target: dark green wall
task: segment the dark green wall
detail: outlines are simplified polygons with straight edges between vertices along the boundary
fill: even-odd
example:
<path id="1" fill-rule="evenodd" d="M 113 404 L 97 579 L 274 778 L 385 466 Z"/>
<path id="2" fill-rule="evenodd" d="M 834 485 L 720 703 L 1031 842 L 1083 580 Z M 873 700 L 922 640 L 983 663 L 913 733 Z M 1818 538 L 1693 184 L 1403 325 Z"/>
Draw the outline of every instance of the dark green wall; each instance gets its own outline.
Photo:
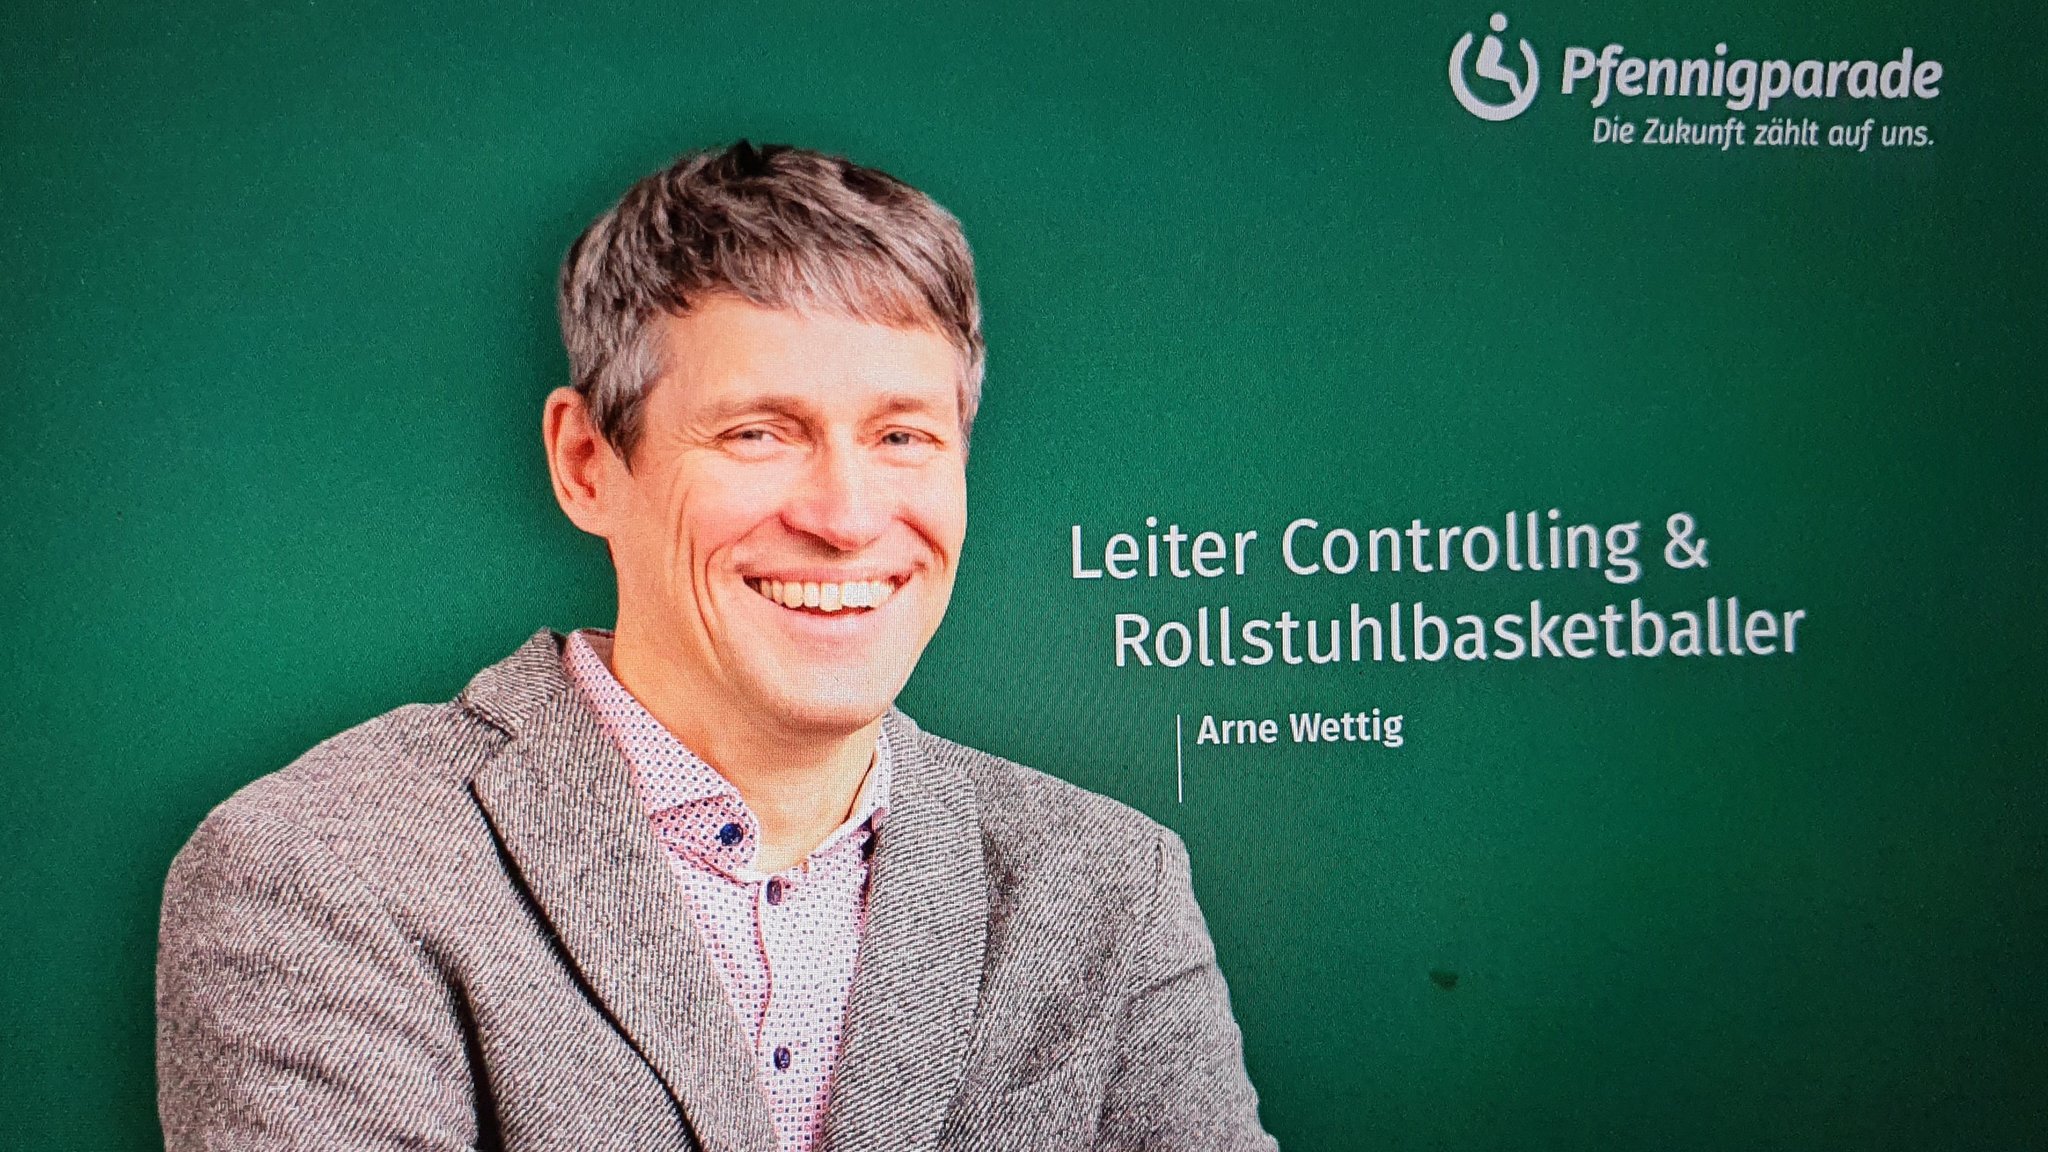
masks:
<path id="1" fill-rule="evenodd" d="M 922 185 L 962 216 L 980 257 L 992 355 L 972 469 L 973 525 L 954 610 L 903 702 L 929 726 L 1135 803 L 1187 837 L 1270 1127 L 1289 1148 L 1831 1149 L 2041 1146 L 2048 1123 L 2048 801 L 2044 733 L 2043 51 L 2039 12 L 1932 4 L 1517 4 L 1509 33 L 1538 43 L 1546 90 L 1521 120 L 1485 125 L 1450 99 L 1445 56 L 1491 6 L 1388 15 L 1373 5 L 749 5 L 12 4 L 0 26 L 0 380 L 4 380 L 5 867 L 0 869 L 0 1143 L 27 1148 L 143 1147 L 154 1143 L 151 988 L 156 902 L 169 858 L 212 804 L 337 729 L 407 700 L 443 698 L 537 627 L 607 622 L 608 565 L 552 508 L 537 445 L 538 401 L 564 372 L 552 325 L 551 269 L 565 243 L 630 180 L 681 150 L 745 135 L 845 152 Z M 1726 595 L 1810 613 L 1794 657 L 1167 669 L 1110 665 L 1113 614 L 1331 614 L 1399 599 L 1494 616 L 1539 596 L 1568 610 Z M 1888 55 L 1907 43 L 1947 69 L 1939 100 L 1870 111 L 1931 128 L 1929 149 L 1728 153 L 1594 146 L 1585 101 L 1555 91 L 1561 47 L 1612 40 L 1661 53 Z M 1270 551 L 1241 581 L 1072 581 L 1066 541 L 1164 522 L 1277 533 L 1297 514 L 1335 524 L 1476 523 L 1551 505 L 1600 522 L 1642 518 L 1652 558 L 1664 515 L 1688 510 L 1713 542 L 1711 574 L 1651 570 L 1626 590 L 1575 573 L 1293 578 Z M 1409 717 L 1404 748 L 1185 748 L 1186 801 L 1175 802 L 1173 720 L 1380 707 Z M 1860 123 L 1862 104 L 1781 110 Z"/>

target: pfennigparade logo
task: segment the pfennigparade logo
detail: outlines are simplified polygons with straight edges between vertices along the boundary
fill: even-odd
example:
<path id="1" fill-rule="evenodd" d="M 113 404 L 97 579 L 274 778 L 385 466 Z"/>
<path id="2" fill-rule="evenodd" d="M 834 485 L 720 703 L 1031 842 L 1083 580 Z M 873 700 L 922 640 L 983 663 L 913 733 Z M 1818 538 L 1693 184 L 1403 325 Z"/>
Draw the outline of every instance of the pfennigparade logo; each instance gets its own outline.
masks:
<path id="1" fill-rule="evenodd" d="M 1495 13 L 1489 20 L 1490 31 L 1483 40 L 1474 68 L 1477 77 L 1505 86 L 1507 98 L 1496 103 L 1476 94 L 1466 78 L 1466 57 L 1474 41 L 1473 33 L 1466 32 L 1455 44 L 1450 58 L 1449 77 L 1454 96 L 1466 110 L 1481 119 L 1496 122 L 1511 119 L 1526 111 L 1533 102 L 1540 84 L 1540 70 L 1535 50 L 1528 39 L 1520 40 L 1519 46 L 1525 69 L 1519 74 L 1503 64 L 1504 46 L 1498 34 L 1506 30 L 1509 21 L 1503 13 Z"/>
<path id="2" fill-rule="evenodd" d="M 1726 39 L 1667 54 L 1633 51 L 1619 41 L 1597 48 L 1568 44 L 1557 57 L 1555 93 L 1598 112 L 1590 126 L 1590 142 L 1600 145 L 1696 146 L 1728 151 L 1740 148 L 1885 149 L 1929 147 L 1935 142 L 1930 128 L 1912 113 L 1941 96 L 1945 66 L 1907 46 L 1882 59 L 1737 53 Z M 1484 122 L 1501 123 L 1519 118 L 1535 104 L 1544 74 L 1537 46 L 1519 35 L 1512 52 L 1506 39 L 1509 17 L 1498 11 L 1489 18 L 1484 36 L 1465 30 L 1450 47 L 1448 77 L 1453 98 L 1466 111 Z"/>

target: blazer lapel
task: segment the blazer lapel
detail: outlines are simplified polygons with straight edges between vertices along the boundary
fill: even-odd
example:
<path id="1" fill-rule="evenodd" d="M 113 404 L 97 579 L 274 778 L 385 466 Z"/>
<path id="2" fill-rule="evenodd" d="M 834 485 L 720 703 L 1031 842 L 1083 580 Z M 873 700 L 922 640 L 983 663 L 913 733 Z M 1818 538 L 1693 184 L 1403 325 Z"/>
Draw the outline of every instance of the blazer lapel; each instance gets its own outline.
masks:
<path id="1" fill-rule="evenodd" d="M 832 1152 L 901 1152 L 932 1147 L 964 1072 L 980 994 L 987 925 L 987 883 L 978 816 L 971 783 L 959 771 L 935 762 L 925 751 L 912 721 L 892 710 L 882 731 L 891 759 L 890 807 L 874 843 L 867 918 L 821 1145 Z"/>
<path id="2" fill-rule="evenodd" d="M 478 676 L 463 701 L 513 733 L 514 740 L 475 777 L 473 792 L 576 971 L 610 1017 L 665 1083 L 706 1152 L 774 1152 L 778 1143 L 750 1045 L 691 917 L 681 889 L 632 792 L 628 768 L 562 672 L 556 639 L 543 631 L 511 658 Z"/>

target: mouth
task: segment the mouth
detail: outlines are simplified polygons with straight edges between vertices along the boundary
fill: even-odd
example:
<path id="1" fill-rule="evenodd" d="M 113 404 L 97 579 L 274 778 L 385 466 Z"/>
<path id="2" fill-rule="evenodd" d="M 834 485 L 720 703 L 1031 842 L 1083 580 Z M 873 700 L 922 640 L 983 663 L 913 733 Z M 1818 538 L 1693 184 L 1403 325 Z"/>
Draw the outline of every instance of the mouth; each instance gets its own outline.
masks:
<path id="1" fill-rule="evenodd" d="M 765 577 L 747 577 L 744 582 L 759 595 L 783 608 L 815 615 L 839 616 L 852 615 L 873 611 L 883 606 L 904 582 L 903 578 L 825 582 L 813 581 L 783 580 Z"/>

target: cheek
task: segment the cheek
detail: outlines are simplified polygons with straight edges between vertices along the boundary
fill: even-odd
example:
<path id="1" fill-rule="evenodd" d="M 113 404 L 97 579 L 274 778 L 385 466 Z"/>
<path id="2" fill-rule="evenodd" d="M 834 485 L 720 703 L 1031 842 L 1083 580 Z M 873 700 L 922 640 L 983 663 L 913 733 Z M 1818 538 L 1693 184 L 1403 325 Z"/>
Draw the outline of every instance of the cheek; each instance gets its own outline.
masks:
<path id="1" fill-rule="evenodd" d="M 713 469 L 691 478 L 689 484 L 679 487 L 669 504 L 670 531 L 679 552 L 678 562 L 708 563 L 715 567 L 735 563 L 750 537 L 759 538 L 765 530 L 771 533 L 780 515 L 790 478 L 771 467 Z"/>
<path id="2" fill-rule="evenodd" d="M 960 470 L 955 469 L 934 475 L 922 477 L 904 493 L 903 505 L 906 517 L 915 527 L 945 558 L 949 566 L 956 562 L 964 540 L 967 516 L 967 508 L 964 476 Z"/>
<path id="3" fill-rule="evenodd" d="M 636 551 L 661 567 L 669 579 L 684 577 L 708 557 L 727 556 L 731 547 L 767 519 L 772 519 L 775 506 L 774 484 L 770 477 L 722 475 L 716 472 L 680 471 L 664 483 L 646 489 L 636 507 L 633 525 Z"/>

